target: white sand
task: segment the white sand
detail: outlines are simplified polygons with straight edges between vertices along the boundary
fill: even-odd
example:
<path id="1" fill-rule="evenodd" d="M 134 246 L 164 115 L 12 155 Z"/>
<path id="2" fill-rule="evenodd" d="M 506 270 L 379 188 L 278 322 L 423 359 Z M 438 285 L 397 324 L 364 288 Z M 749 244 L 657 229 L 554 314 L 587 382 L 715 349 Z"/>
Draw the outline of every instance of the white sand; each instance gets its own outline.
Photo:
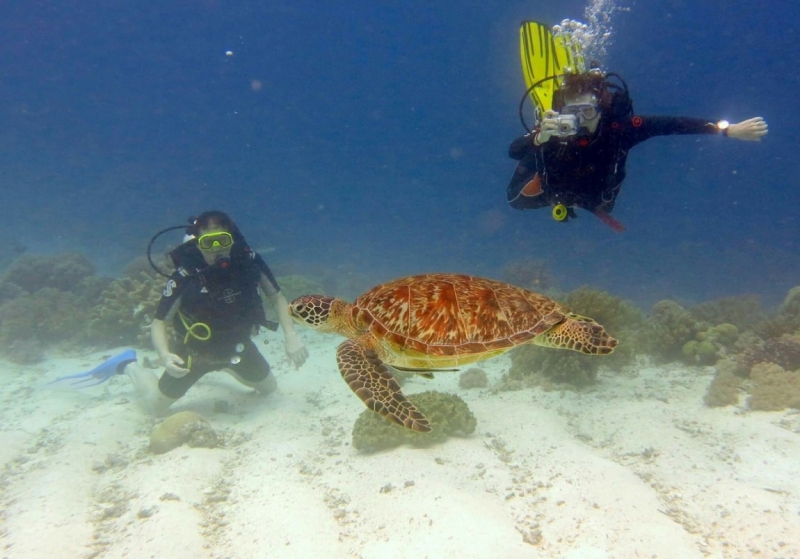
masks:
<path id="1" fill-rule="evenodd" d="M 750 413 L 741 408 L 708 409 L 701 401 L 712 370 L 644 367 L 624 373 L 605 372 L 590 393 L 548 393 L 538 389 L 497 393 L 459 389 L 457 373 L 406 383 L 406 393 L 432 389 L 457 393 L 467 401 L 479 421 L 476 434 L 428 449 L 402 448 L 373 455 L 358 454 L 350 446 L 352 424 L 365 407 L 340 379 L 333 354 L 339 338 L 306 331 L 302 333 L 313 356 L 299 372 L 283 363 L 281 337 L 271 333 L 264 350 L 276 373 L 280 391 L 266 398 L 258 397 L 221 372 L 206 376 L 174 409 L 200 412 L 230 441 L 226 449 L 181 448 L 157 457 L 146 450 L 153 422 L 138 409 L 129 379 L 120 376 L 99 387 L 79 391 L 38 389 L 50 379 L 96 366 L 102 355 L 54 359 L 33 368 L 0 363 L 2 481 L 0 485 L 0 556 L 11 559 L 104 557 L 207 558 L 350 558 L 700 558 L 800 558 L 800 413 Z M 509 366 L 508 357 L 481 364 L 494 383 Z M 214 412 L 214 400 L 227 400 L 230 413 Z"/>

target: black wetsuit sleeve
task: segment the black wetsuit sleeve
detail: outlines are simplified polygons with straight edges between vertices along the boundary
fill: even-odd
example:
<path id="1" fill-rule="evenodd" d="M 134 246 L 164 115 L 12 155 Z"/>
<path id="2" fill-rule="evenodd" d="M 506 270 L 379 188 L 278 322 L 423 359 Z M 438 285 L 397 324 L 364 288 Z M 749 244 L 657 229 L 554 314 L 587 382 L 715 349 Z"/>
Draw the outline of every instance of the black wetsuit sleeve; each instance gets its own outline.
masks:
<path id="1" fill-rule="evenodd" d="M 273 274 L 268 266 L 261 256 L 256 253 L 254 259 L 259 270 L 267 279 L 269 283 L 275 290 L 271 293 L 264 293 L 268 296 L 274 295 L 280 292 L 280 288 Z"/>
<path id="2" fill-rule="evenodd" d="M 627 149 L 655 136 L 701 134 L 718 134 L 719 130 L 714 123 L 704 119 L 689 117 L 655 116 L 642 116 L 636 115 L 628 120 L 624 136 Z"/>
<path id="3" fill-rule="evenodd" d="M 166 283 L 162 295 L 155 312 L 155 318 L 162 321 L 166 319 L 175 303 L 180 298 L 186 283 L 185 278 L 176 273 L 171 276 Z"/>
<path id="4" fill-rule="evenodd" d="M 533 142 L 534 140 L 534 136 L 530 134 L 518 138 L 513 141 L 509 148 L 509 157 L 516 160 L 521 160 L 534 149 L 537 149 Z"/>

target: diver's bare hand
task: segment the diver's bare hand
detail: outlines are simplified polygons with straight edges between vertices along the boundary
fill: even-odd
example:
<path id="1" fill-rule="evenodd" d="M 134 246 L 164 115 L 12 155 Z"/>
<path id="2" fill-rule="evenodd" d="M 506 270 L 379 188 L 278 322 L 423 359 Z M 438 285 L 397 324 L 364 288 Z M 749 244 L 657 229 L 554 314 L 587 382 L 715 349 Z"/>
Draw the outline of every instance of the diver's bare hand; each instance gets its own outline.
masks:
<path id="1" fill-rule="evenodd" d="M 535 145 L 540 145 L 547 142 L 558 129 L 558 120 L 557 122 L 558 113 L 549 109 L 545 113 L 540 125 L 539 131 L 535 137 L 534 141 Z"/>
<path id="2" fill-rule="evenodd" d="M 296 336 L 287 336 L 285 343 L 285 352 L 290 362 L 297 368 L 301 367 L 309 357 L 309 353 L 298 337 Z"/>
<path id="3" fill-rule="evenodd" d="M 739 123 L 731 124 L 728 128 L 727 136 L 733 138 L 748 141 L 758 141 L 769 132 L 767 124 L 762 117 L 755 117 L 743 121 Z"/>
<path id="4" fill-rule="evenodd" d="M 161 356 L 162 363 L 164 364 L 166 371 L 169 375 L 175 378 L 181 378 L 190 372 L 189 369 L 180 366 L 185 364 L 184 360 L 179 356 L 173 353 L 169 353 Z"/>

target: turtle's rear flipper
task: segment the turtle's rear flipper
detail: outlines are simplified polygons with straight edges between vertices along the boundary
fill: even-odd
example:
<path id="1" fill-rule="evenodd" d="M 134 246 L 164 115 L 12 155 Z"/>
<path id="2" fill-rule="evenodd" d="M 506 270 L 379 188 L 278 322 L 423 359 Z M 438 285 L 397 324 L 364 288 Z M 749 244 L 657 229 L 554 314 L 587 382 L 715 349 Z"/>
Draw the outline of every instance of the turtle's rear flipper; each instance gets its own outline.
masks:
<path id="1" fill-rule="evenodd" d="M 548 347 L 574 350 L 589 355 L 606 355 L 612 353 L 618 342 L 605 331 L 602 326 L 590 318 L 584 317 L 570 312 L 562 322 L 536 337 L 533 344 Z"/>
<path id="2" fill-rule="evenodd" d="M 394 379 L 374 348 L 374 339 L 370 335 L 343 342 L 337 349 L 337 361 L 341 375 L 355 394 L 371 409 L 394 423 L 419 432 L 427 432 L 431 430 L 430 422 L 402 393 L 399 385 Z"/>

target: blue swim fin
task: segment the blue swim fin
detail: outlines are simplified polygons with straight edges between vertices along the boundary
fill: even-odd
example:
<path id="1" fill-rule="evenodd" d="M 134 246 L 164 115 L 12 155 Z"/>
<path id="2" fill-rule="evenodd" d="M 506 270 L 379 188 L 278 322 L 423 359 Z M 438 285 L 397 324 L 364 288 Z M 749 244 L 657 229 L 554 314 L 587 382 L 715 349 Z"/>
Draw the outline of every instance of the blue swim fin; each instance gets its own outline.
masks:
<path id="1" fill-rule="evenodd" d="M 110 358 L 95 368 L 87 372 L 64 376 L 58 378 L 47 384 L 52 384 L 66 380 L 77 379 L 69 384 L 77 388 L 83 388 L 103 383 L 116 374 L 122 374 L 125 366 L 132 362 L 136 362 L 136 352 L 132 349 L 128 349 L 115 356 Z"/>

